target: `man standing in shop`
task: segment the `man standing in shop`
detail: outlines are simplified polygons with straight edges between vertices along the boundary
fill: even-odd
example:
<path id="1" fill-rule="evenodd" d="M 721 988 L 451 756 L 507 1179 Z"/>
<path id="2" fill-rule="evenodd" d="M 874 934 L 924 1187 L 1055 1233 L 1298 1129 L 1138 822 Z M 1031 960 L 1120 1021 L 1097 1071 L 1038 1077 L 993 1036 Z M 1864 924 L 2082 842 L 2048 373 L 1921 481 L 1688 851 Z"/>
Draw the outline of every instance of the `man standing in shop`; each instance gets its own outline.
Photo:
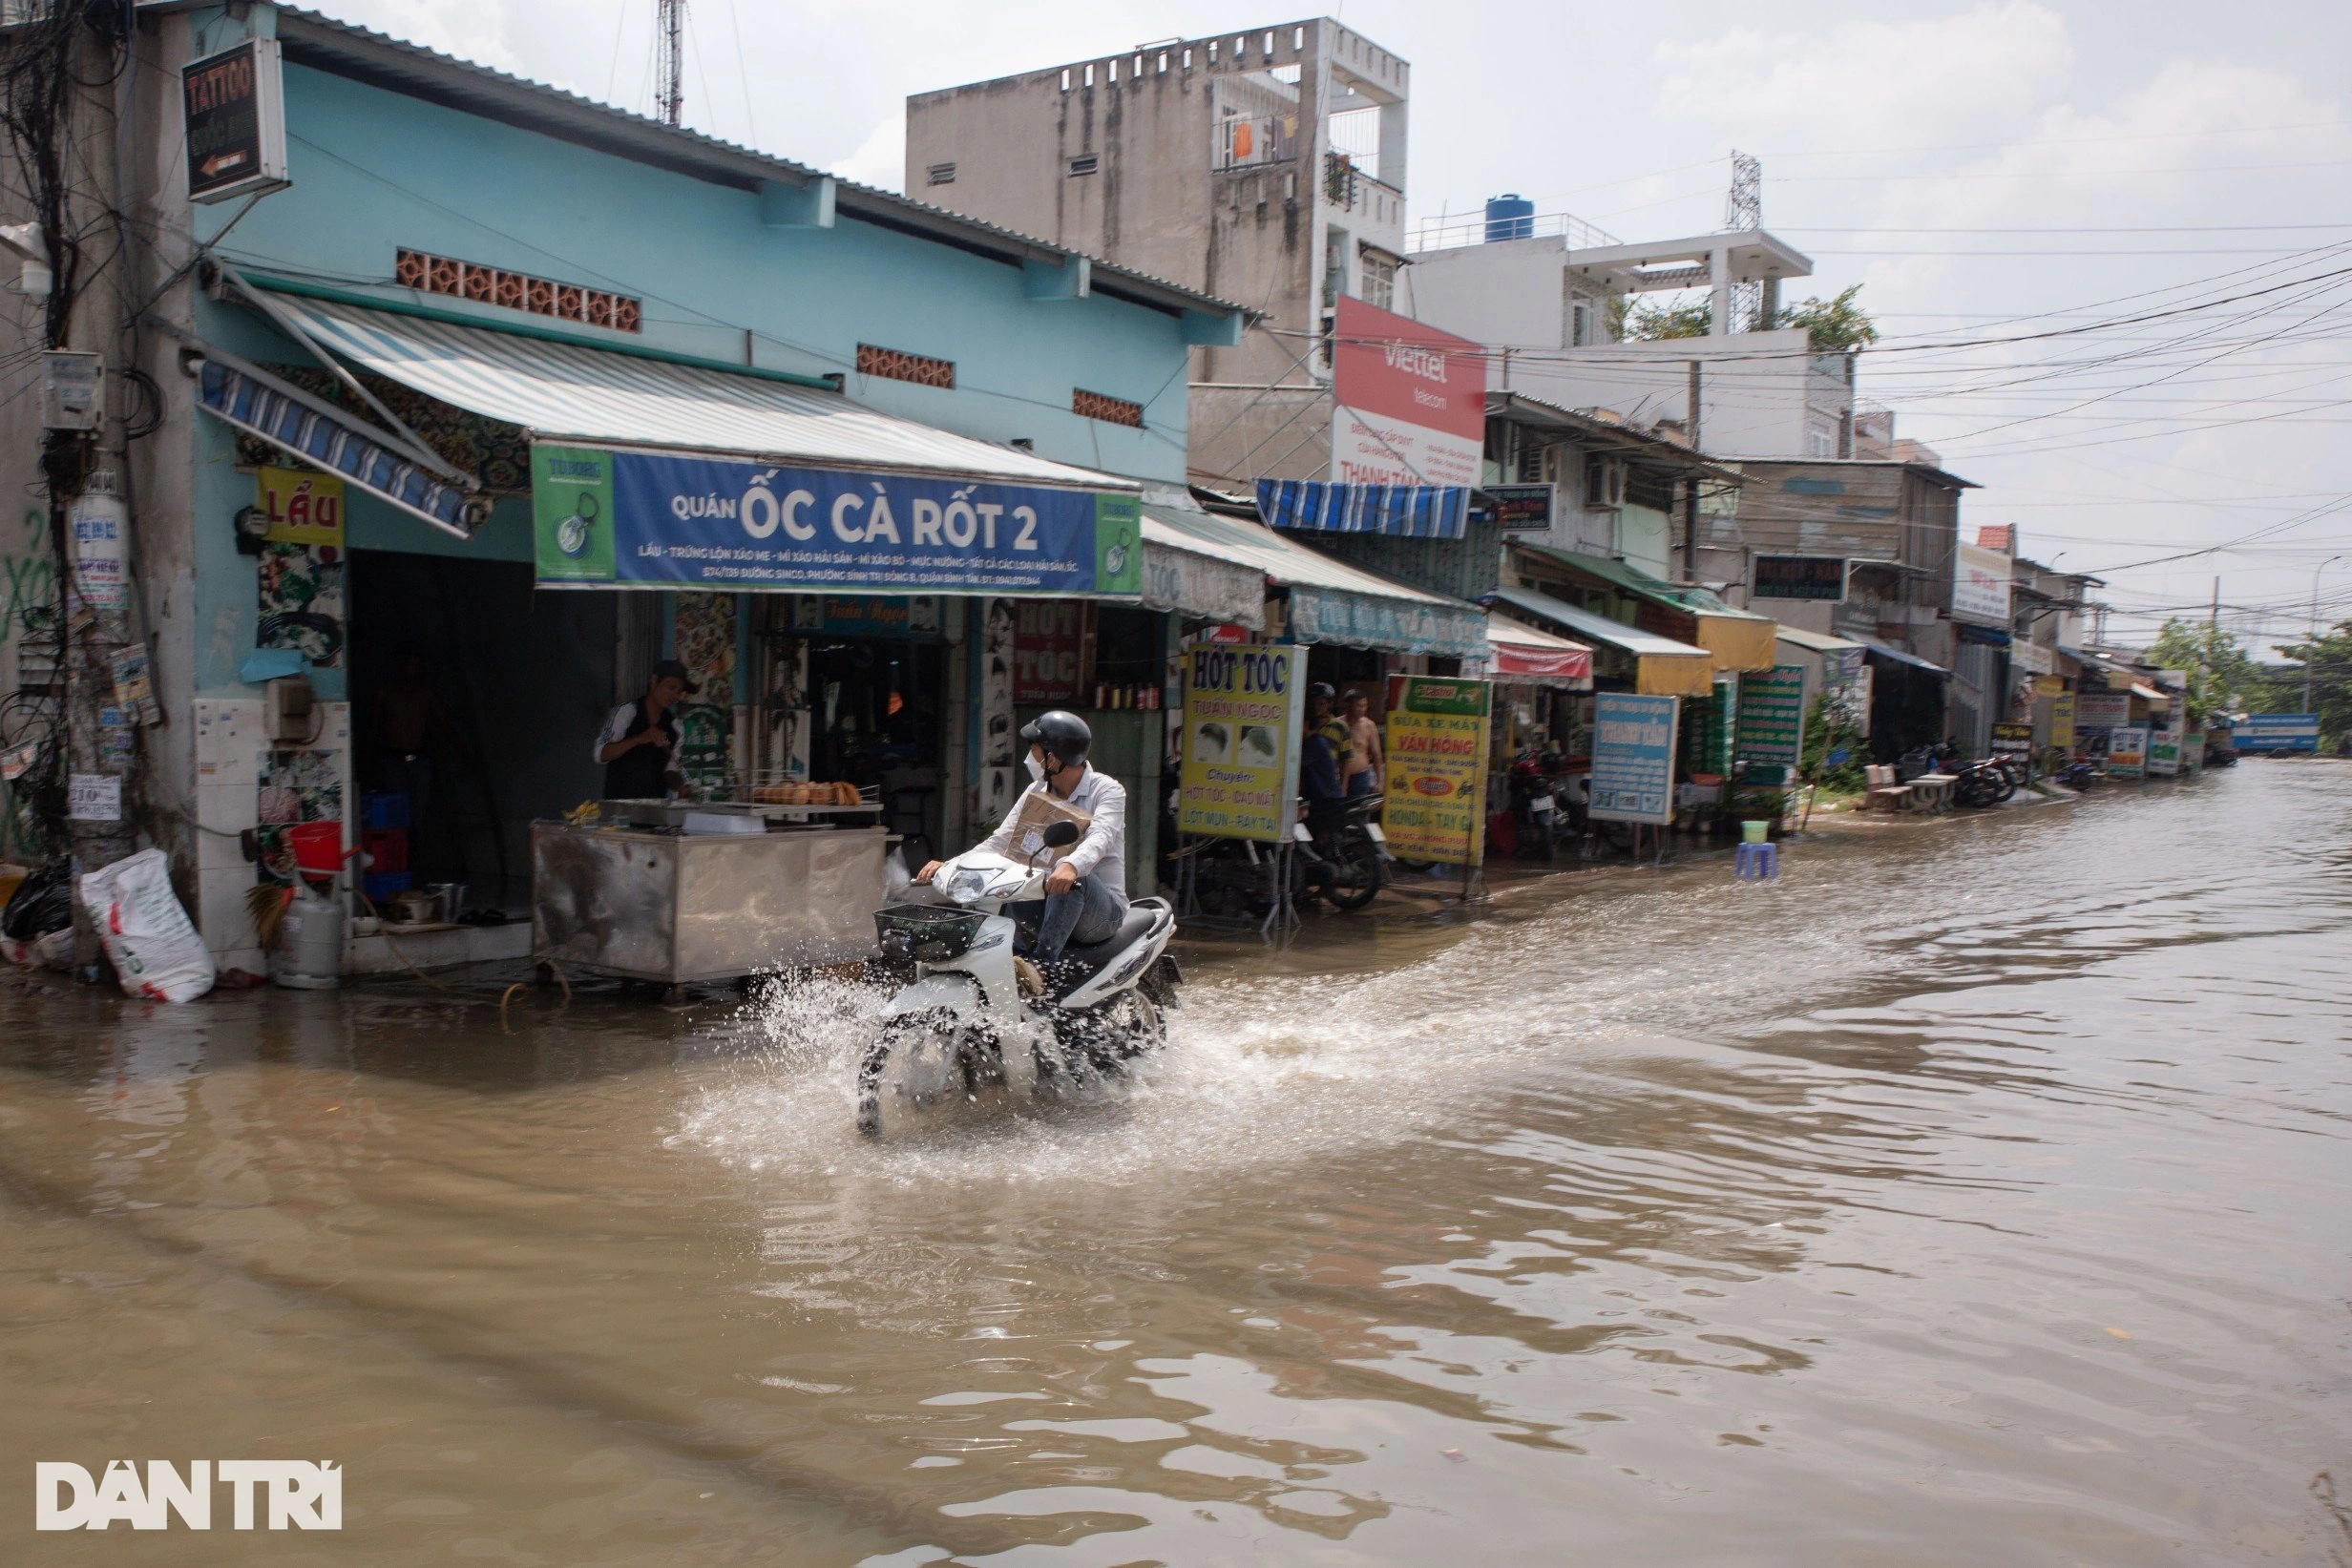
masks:
<path id="1" fill-rule="evenodd" d="M 1300 756 L 1299 787 L 1302 795 L 1314 804 L 1345 799 L 1345 780 L 1354 752 L 1354 742 L 1346 725 L 1334 712 L 1334 690 L 1328 682 L 1316 681 L 1310 685 Z"/>
<path id="2" fill-rule="evenodd" d="M 1379 725 L 1369 718 L 1369 698 L 1361 689 L 1350 688 L 1343 700 L 1343 721 L 1351 737 L 1353 748 L 1344 774 L 1344 794 L 1351 799 L 1378 792 L 1384 764 Z"/>
<path id="3" fill-rule="evenodd" d="M 682 662 L 665 659 L 654 664 L 643 698 L 613 708 L 597 739 L 593 757 L 605 768 L 603 799 L 662 799 L 666 792 L 682 789 L 683 780 L 677 767 L 681 732 L 672 711 L 682 697 L 699 692 Z"/>

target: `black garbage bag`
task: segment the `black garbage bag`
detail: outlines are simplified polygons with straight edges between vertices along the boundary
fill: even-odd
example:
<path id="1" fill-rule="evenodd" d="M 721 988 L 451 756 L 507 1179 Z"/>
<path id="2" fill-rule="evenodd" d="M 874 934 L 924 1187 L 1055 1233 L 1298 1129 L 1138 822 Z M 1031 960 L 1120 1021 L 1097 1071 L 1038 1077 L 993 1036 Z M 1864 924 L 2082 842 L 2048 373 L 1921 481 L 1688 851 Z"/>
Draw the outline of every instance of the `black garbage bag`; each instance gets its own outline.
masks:
<path id="1" fill-rule="evenodd" d="M 18 886 L 0 913 L 0 933 L 13 940 L 32 941 L 71 925 L 72 863 L 69 857 L 55 856 L 27 876 Z"/>

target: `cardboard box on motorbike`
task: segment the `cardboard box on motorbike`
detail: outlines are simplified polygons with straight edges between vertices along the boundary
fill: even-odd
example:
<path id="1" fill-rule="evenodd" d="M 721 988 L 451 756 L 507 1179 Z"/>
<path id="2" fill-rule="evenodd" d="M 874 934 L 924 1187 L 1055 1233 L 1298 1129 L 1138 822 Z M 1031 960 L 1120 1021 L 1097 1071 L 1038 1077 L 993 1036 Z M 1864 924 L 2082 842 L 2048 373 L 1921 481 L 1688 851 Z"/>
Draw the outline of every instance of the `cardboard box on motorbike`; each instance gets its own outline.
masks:
<path id="1" fill-rule="evenodd" d="M 1014 823 L 1013 856 L 1044 868 L 1060 863 L 1076 845 L 1057 849 L 1043 846 L 1044 830 L 1057 822 L 1068 821 L 1077 826 L 1082 838 L 1091 826 L 1092 815 L 1054 797 L 1043 788 L 1026 792 L 1018 803 Z"/>

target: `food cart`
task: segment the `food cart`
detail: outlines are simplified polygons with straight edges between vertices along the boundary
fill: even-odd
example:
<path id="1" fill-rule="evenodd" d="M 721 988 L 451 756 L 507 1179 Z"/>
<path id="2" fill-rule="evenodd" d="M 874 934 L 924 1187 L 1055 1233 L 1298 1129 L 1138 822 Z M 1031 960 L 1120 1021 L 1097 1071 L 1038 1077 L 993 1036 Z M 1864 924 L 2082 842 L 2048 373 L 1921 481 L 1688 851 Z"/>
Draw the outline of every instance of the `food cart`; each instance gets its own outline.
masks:
<path id="1" fill-rule="evenodd" d="M 885 857 L 894 839 L 878 824 L 879 802 L 823 801 L 765 787 L 746 800 L 718 803 L 611 799 L 589 823 L 537 821 L 532 827 L 534 950 L 542 959 L 595 973 L 679 986 L 870 957 L 874 950 L 872 916 L 885 900 Z"/>

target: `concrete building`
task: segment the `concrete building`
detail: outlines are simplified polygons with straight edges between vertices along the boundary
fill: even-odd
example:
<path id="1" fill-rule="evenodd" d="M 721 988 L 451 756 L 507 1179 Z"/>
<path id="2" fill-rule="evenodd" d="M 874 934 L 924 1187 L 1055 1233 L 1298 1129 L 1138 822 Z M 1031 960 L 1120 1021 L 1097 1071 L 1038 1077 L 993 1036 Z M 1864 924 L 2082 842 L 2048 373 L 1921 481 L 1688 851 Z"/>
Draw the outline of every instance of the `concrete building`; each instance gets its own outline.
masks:
<path id="1" fill-rule="evenodd" d="M 1266 477 L 1322 478 L 1329 449 L 1329 321 L 1341 294 L 1392 309 L 1404 248 L 1410 69 L 1406 61 L 1335 21 L 1324 18 L 1161 43 L 908 98 L 906 190 L 923 201 L 1102 257 L 1123 266 L 1251 305 L 1264 319 L 1238 345 L 1201 347 L 1191 365 L 1194 476 L 1229 487 Z"/>
<path id="2" fill-rule="evenodd" d="M 1486 344 L 1492 350 L 1490 387 L 1531 395 L 1555 407 L 1608 410 L 1630 427 L 1669 429 L 1709 452 L 1782 457 L 1852 456 L 1853 360 L 1847 355 L 1814 355 L 1801 329 L 1732 332 L 1732 299 L 1741 285 L 1759 285 L 1769 314 L 1785 281 L 1812 275 L 1810 260 L 1765 231 L 1739 231 L 1629 245 L 1565 214 L 1427 224 L 1411 235 L 1403 309 L 1420 321 Z M 1612 313 L 1627 297 L 1696 287 L 1709 288 L 1711 330 L 1704 338 L 1621 342 Z M 1698 392 L 1696 431 L 1690 424 L 1693 385 Z"/>
<path id="3" fill-rule="evenodd" d="M 1183 485 L 1188 348 L 1240 338 L 1244 312 L 1196 290 L 286 6 L 141 5 L 126 52 L 75 64 L 93 186 L 72 192 L 74 220 L 94 235 L 109 208 L 131 214 L 120 262 L 136 287 L 87 290 L 67 340 L 133 383 L 90 444 L 128 506 L 124 641 L 149 650 L 159 722 L 107 721 L 124 830 L 168 853 L 183 899 L 220 962 L 259 970 L 246 843 L 298 822 L 339 821 L 354 842 L 364 792 L 404 790 L 416 808 L 415 871 L 472 885 L 478 904 L 515 909 L 528 884 L 527 826 L 601 792 L 594 738 L 612 704 L 641 695 L 652 660 L 675 655 L 702 680 L 676 761 L 692 784 L 732 790 L 752 767 L 777 777 L 872 780 L 897 830 L 957 845 L 1011 793 L 1016 704 L 1159 679 L 1171 619 L 1147 584 L 1221 589 L 1190 613 L 1256 617 L 1266 573 L 1141 540 L 1139 481 Z M 191 203 L 178 68 L 255 39 L 282 61 L 288 180 L 243 207 Z M 56 714 L 55 604 L 45 516 L 8 542 L 11 673 L 22 702 Z M 10 294 L 5 322 L 14 347 L 0 396 L 0 472 L 15 494 L 40 496 L 39 301 Z M 1016 610 L 1034 601 L 1084 609 L 1096 652 L 1053 695 L 988 676 L 1013 659 Z M 414 660 L 445 710 L 418 785 L 390 784 L 377 700 Z M 1163 749 L 1158 714 L 1108 713 L 1098 726 L 1098 759 L 1153 800 Z M 1056 529 L 1050 507 L 1068 507 L 1073 541 L 1026 546 L 1069 582 L 1008 575 L 976 590 L 970 568 Z M 830 550 L 813 577 L 700 565 L 654 581 L 648 558 L 728 562 L 797 548 Z M 273 508 L 280 484 L 340 501 L 332 531 L 286 540 Z M 725 549 L 620 543 L 627 529 L 683 527 L 689 515 L 726 520 Z M 307 738 L 269 725 L 271 680 L 315 698 Z M 477 931 L 416 939 L 405 954 L 430 964 L 475 951 Z M 1129 873 L 1148 885 L 1157 813 L 1140 814 Z M 1017 510 L 1016 485 L 1047 512 L 1016 528 Z M 650 486 L 630 493 L 612 476 L 625 458 Z"/>

